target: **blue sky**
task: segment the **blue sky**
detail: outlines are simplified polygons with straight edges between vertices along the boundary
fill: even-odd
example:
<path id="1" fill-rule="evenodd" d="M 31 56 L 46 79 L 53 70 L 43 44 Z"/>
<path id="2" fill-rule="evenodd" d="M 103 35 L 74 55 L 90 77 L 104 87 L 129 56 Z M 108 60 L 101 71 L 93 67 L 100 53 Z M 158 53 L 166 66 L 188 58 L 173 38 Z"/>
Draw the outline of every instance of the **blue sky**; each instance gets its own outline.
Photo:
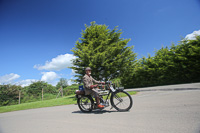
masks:
<path id="1" fill-rule="evenodd" d="M 44 0 L 0 0 L 0 58 L 1 62 L 0 67 L 0 84 L 18 84 L 25 86 L 34 81 L 40 80 L 45 81 L 54 85 L 58 82 L 59 78 L 73 79 L 73 70 L 66 68 L 71 65 L 70 59 L 75 58 L 70 50 L 75 46 L 75 42 L 81 37 L 81 31 L 85 29 L 85 24 L 90 25 L 90 22 L 94 21 L 98 24 L 106 24 L 111 30 L 116 26 L 123 31 L 122 38 L 129 38 L 132 40 L 128 43 L 128 47 L 134 45 L 134 52 L 138 54 L 138 58 L 151 54 L 153 57 L 155 49 L 159 49 L 163 46 L 169 46 L 173 43 L 177 44 L 181 39 L 181 37 L 191 36 L 195 33 L 200 33 L 200 0 L 115 0 Z"/>

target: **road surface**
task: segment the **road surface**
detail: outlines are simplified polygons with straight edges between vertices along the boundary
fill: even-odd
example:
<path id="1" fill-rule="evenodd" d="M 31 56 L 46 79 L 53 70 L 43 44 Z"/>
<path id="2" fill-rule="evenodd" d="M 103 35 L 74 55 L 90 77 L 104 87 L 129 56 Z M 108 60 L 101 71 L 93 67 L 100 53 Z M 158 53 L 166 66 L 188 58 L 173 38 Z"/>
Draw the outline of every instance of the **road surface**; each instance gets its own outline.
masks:
<path id="1" fill-rule="evenodd" d="M 4 113 L 0 113 L 0 133 L 75 133 L 79 132 L 84 133 L 148 133 L 200 133 L 200 83 L 195 84 L 191 84 L 174 86 L 170 86 L 154 87 L 156 91 L 152 91 L 153 88 L 145 88 L 137 89 L 138 93 L 137 95 L 132 96 L 134 103 L 133 108 L 128 112 L 118 112 L 114 109 L 106 108 L 102 111 L 95 111 L 91 113 L 87 114 L 80 112 L 80 111 L 77 105 L 71 105 L 52 107 L 19 111 Z M 164 88 L 161 91 L 160 88 Z"/>

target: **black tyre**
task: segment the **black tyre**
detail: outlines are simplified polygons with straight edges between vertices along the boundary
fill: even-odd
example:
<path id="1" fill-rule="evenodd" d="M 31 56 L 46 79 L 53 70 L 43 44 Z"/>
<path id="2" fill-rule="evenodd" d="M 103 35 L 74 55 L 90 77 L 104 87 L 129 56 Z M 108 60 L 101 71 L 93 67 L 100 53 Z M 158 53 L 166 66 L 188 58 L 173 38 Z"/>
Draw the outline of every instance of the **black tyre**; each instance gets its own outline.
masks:
<path id="1" fill-rule="evenodd" d="M 113 93 L 110 100 L 111 100 L 111 105 L 117 110 L 121 112 L 125 111 L 129 111 L 131 109 L 133 102 L 132 98 L 131 98 L 130 94 L 122 90 L 118 91 L 115 91 L 117 92 Z"/>
<path id="2" fill-rule="evenodd" d="M 93 108 L 93 104 L 94 102 L 91 96 L 83 96 L 79 98 L 78 98 L 77 102 L 79 107 L 82 112 L 87 113 L 91 112 Z"/>

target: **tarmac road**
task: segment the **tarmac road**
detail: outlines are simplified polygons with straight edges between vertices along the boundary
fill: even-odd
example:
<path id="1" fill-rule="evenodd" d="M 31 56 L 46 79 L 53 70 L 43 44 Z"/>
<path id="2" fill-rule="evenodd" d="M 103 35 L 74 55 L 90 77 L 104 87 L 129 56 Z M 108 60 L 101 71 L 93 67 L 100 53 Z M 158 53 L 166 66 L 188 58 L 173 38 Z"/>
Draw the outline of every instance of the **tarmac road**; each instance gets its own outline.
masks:
<path id="1" fill-rule="evenodd" d="M 200 133 L 200 83 L 195 84 L 191 84 L 175 86 L 154 87 L 156 91 L 151 91 L 152 88 L 148 88 L 136 89 L 139 91 L 137 95 L 132 96 L 134 103 L 132 109 L 128 112 L 118 112 L 114 109 L 110 110 L 110 107 L 105 108 L 105 110 L 101 111 L 95 111 L 91 113 L 87 114 L 80 112 L 77 105 L 70 105 L 27 110 L 4 113 L 0 113 L 0 133 L 79 133 L 77 132 L 86 133 L 153 133 Z M 164 88 L 165 91 L 159 90 L 159 88 Z M 180 88 L 178 89 L 172 89 L 174 88 Z"/>

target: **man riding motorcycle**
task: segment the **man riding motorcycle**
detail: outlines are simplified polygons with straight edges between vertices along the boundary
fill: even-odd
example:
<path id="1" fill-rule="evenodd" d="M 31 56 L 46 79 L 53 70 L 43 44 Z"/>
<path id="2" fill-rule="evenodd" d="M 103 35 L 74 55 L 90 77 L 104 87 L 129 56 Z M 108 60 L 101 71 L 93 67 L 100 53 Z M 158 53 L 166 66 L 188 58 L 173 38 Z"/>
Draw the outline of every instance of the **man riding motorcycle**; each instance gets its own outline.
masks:
<path id="1" fill-rule="evenodd" d="M 91 95 L 95 97 L 98 109 L 99 108 L 104 108 L 104 106 L 100 104 L 99 95 L 97 85 L 93 85 L 93 82 L 98 83 L 106 84 L 103 82 L 101 82 L 96 80 L 92 78 L 91 73 L 91 68 L 89 67 L 88 66 L 85 70 L 86 73 L 84 77 L 83 78 L 83 82 L 85 90 L 85 95 Z"/>

